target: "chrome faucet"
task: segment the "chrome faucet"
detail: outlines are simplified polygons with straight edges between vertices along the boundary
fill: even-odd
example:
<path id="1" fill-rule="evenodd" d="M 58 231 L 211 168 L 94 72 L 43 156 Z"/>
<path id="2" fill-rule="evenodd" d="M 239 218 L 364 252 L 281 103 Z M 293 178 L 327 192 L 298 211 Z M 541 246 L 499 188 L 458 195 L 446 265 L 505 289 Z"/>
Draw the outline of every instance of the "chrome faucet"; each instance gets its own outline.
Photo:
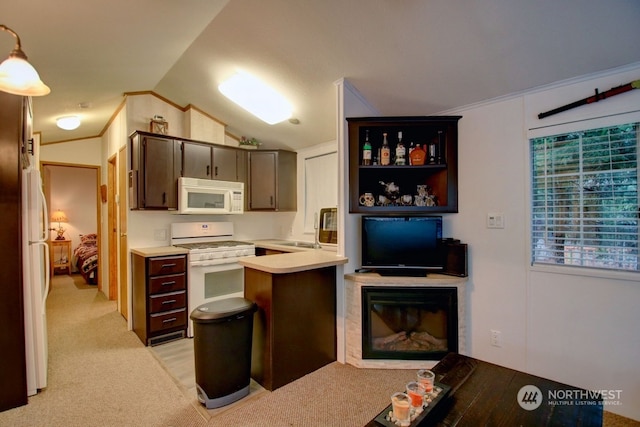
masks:
<path id="1" fill-rule="evenodd" d="M 318 213 L 314 213 L 314 219 L 315 241 L 313 247 L 315 249 L 321 249 L 321 246 L 319 242 L 319 228 Z"/>

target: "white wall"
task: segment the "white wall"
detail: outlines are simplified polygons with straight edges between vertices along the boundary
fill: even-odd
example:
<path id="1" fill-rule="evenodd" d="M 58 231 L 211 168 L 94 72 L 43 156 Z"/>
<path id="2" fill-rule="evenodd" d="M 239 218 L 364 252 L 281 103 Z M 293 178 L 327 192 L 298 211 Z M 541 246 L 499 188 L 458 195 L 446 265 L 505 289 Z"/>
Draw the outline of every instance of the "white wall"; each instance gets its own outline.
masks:
<path id="1" fill-rule="evenodd" d="M 469 302 L 470 320 L 469 355 L 587 389 L 621 389 L 621 405 L 609 404 L 605 409 L 640 421 L 640 334 L 636 326 L 640 324 L 640 310 L 636 307 L 640 297 L 640 274 L 601 274 L 584 269 L 531 267 L 529 245 L 529 162 L 528 141 L 529 129 L 565 122 L 577 122 L 569 126 L 584 126 L 580 120 L 640 109 L 640 89 L 541 120 L 536 119 L 538 113 L 593 95 L 595 87 L 603 91 L 638 78 L 640 67 L 630 69 L 561 83 L 520 96 L 449 112 L 463 116 L 459 123 L 459 213 L 445 216 L 445 233 L 468 242 L 470 250 Z M 486 229 L 486 217 L 488 212 L 504 212 L 505 229 Z M 501 330 L 503 339 L 503 347 L 492 347 L 489 342 L 489 329 Z"/>
<path id="2" fill-rule="evenodd" d="M 92 138 L 88 139 L 78 140 L 61 143 L 48 144 L 40 146 L 40 162 L 52 162 L 72 164 L 93 165 L 101 165 L 102 161 L 101 142 L 100 138 Z"/>

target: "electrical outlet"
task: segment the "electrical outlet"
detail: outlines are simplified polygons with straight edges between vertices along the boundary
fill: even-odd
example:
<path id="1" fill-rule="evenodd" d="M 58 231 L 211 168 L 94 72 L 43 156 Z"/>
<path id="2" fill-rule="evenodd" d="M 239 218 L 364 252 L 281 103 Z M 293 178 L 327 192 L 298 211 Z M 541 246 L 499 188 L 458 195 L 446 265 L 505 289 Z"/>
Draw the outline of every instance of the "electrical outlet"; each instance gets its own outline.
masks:
<path id="1" fill-rule="evenodd" d="M 502 340 L 501 331 L 495 330 L 490 330 L 490 345 L 498 347 L 502 347 Z"/>
<path id="2" fill-rule="evenodd" d="M 504 227 L 504 213 L 498 212 L 494 212 L 492 213 L 488 213 L 487 216 L 487 228 L 496 229 L 503 229 Z"/>

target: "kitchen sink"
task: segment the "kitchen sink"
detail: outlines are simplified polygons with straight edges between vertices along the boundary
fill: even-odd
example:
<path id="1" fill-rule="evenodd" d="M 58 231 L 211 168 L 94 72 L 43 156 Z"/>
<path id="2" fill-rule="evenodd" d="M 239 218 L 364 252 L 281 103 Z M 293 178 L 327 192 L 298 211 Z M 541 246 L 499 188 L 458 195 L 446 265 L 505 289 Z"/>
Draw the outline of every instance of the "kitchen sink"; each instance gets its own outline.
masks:
<path id="1" fill-rule="evenodd" d="M 314 243 L 297 241 L 286 241 L 288 242 L 277 243 L 284 246 L 289 246 L 296 247 L 313 249 L 314 247 Z"/>

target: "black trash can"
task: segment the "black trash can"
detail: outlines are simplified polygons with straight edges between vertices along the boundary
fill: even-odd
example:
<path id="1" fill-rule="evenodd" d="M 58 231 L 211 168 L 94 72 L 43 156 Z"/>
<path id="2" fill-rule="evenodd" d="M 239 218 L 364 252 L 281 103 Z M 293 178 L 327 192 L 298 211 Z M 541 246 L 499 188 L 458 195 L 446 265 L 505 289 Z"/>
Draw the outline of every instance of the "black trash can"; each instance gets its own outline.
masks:
<path id="1" fill-rule="evenodd" d="M 189 316 L 193 320 L 195 373 L 198 400 L 205 405 L 207 409 L 217 408 L 234 402 L 248 395 L 249 391 L 251 363 L 251 353 L 253 326 L 253 315 L 257 309 L 256 303 L 240 297 L 229 298 L 200 305 Z"/>

